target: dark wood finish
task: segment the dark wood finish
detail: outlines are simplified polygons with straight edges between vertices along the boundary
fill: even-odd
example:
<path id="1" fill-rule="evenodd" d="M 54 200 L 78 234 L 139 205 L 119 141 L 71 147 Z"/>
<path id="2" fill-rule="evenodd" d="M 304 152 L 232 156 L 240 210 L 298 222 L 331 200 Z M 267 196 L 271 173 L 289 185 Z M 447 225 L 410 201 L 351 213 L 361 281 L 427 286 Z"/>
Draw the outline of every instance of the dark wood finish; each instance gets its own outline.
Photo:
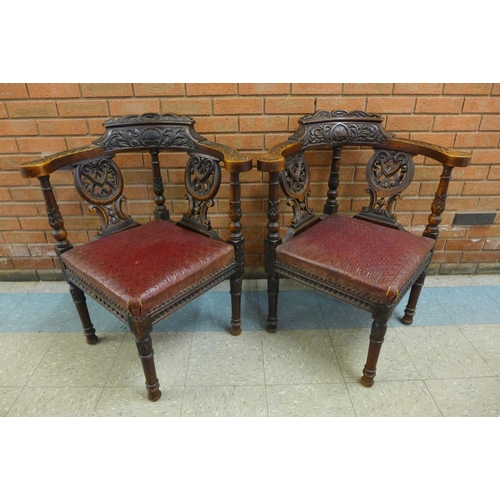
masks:
<path id="1" fill-rule="evenodd" d="M 25 177 L 39 179 L 62 270 L 81 320 L 87 344 L 94 344 L 98 342 L 86 303 L 85 293 L 105 307 L 128 326 L 135 337 L 139 357 L 143 367 L 149 399 L 156 402 L 161 396 L 155 365 L 151 334 L 154 324 L 225 279 L 229 279 L 232 313 L 230 332 L 234 335 L 241 334 L 241 301 L 244 243 L 241 231 L 241 211 L 240 174 L 252 169 L 251 159 L 227 146 L 206 140 L 195 131 L 193 118 L 167 114 L 149 113 L 112 119 L 104 122 L 105 134 L 91 145 L 62 152 L 21 166 L 21 174 Z M 172 296 L 168 296 L 170 283 L 164 283 L 160 272 L 156 277 L 149 263 L 154 261 L 154 255 L 146 255 L 149 247 L 134 237 L 141 226 L 125 213 L 122 174 L 112 158 L 121 153 L 130 151 L 150 153 L 155 208 L 151 225 L 161 224 L 162 233 L 169 234 L 173 225 L 183 228 L 175 231 L 175 237 L 190 234 L 190 246 L 197 237 L 195 246 L 218 249 L 220 256 L 208 259 L 210 266 L 194 275 L 192 269 L 179 269 L 170 276 L 177 286 Z M 49 178 L 61 168 L 73 170 L 76 190 L 99 217 L 101 223 L 94 242 L 86 244 L 89 253 L 96 241 L 105 241 L 104 249 L 110 259 L 123 253 L 123 239 L 117 238 L 126 230 L 131 245 L 137 247 L 138 262 L 147 262 L 148 266 L 135 268 L 124 277 L 133 293 L 146 278 L 149 288 L 134 306 L 123 293 L 113 287 L 113 282 L 95 263 L 85 261 L 86 252 L 80 252 L 71 245 Z M 188 159 L 185 174 L 186 196 L 190 207 L 179 222 L 171 221 L 167 207 L 159 157 L 161 151 L 181 151 L 187 153 Z M 211 227 L 208 211 L 213 204 L 221 183 L 221 161 L 230 175 L 230 199 L 228 216 L 229 240 L 223 243 Z M 179 250 L 178 260 L 195 267 L 197 258 L 189 262 L 189 248 Z M 233 247 L 235 257 L 226 257 Z M 210 247 L 207 241 L 220 241 Z M 162 290 L 163 296 L 155 297 Z"/>
<path id="2" fill-rule="evenodd" d="M 280 277 L 292 278 L 365 310 L 370 311 L 373 319 L 368 354 L 360 383 L 368 387 L 373 386 L 377 363 L 389 320 L 395 308 L 409 290 L 411 290 L 402 323 L 411 325 L 434 248 L 427 239 L 436 241 L 453 168 L 469 166 L 472 154 L 422 142 L 397 138 L 384 130 L 381 116 L 360 111 L 349 112 L 338 110 L 333 112 L 323 111 L 300 118 L 298 129 L 288 140 L 272 148 L 257 160 L 257 169 L 268 173 L 269 190 L 267 236 L 265 242 L 265 266 L 268 278 L 268 332 L 276 332 L 278 320 L 277 309 Z M 413 158 L 417 155 L 423 155 L 441 163 L 443 168 L 434 199 L 431 205 L 428 223 L 421 237 L 408 234 L 398 221 L 394 209 L 399 198 L 412 181 L 415 169 Z M 375 150 L 366 167 L 367 192 L 369 196 L 368 204 L 350 220 L 339 214 L 337 201 L 342 148 L 348 146 L 369 147 Z M 332 159 L 323 213 L 317 216 L 309 207 L 310 167 L 306 160 L 305 151 L 319 148 L 332 150 Z M 280 233 L 279 199 L 283 194 L 293 210 L 293 216 L 281 240 Z M 385 252 L 383 245 L 377 241 L 386 241 L 395 257 L 390 263 L 387 290 L 379 284 L 386 274 L 380 270 Z M 344 251 L 343 262 L 330 256 L 331 248 L 324 248 L 322 241 L 334 227 L 345 228 L 330 235 L 340 256 Z M 410 258 L 401 258 L 397 253 L 398 240 L 406 233 L 405 245 L 410 245 Z M 349 223 L 356 231 L 344 231 Z"/>

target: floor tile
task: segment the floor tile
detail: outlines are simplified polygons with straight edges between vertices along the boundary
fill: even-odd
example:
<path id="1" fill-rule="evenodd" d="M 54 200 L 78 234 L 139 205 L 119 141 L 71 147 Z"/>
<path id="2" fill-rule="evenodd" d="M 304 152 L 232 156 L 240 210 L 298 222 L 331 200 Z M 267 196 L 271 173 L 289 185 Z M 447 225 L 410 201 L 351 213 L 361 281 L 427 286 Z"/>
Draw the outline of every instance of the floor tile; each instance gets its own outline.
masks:
<path id="1" fill-rule="evenodd" d="M 153 326 L 155 332 L 170 332 L 174 331 L 183 332 L 193 332 L 200 305 L 200 297 L 186 304 Z"/>
<path id="2" fill-rule="evenodd" d="M 0 387 L 0 417 L 5 417 L 19 395 L 23 389 L 20 387 Z"/>
<path id="3" fill-rule="evenodd" d="M 267 386 L 267 393 L 268 415 L 271 417 L 355 417 L 354 411 L 346 386 L 343 384 L 319 384 L 283 385 Z"/>
<path id="4" fill-rule="evenodd" d="M 320 292 L 317 292 L 319 303 L 328 329 L 357 328 L 370 327 L 373 321 L 370 313 L 340 300 Z"/>
<path id="5" fill-rule="evenodd" d="M 20 303 L 22 303 L 26 296 L 26 294 L 16 293 L 6 293 L 4 294 L 0 294 L 0 311 L 1 309 L 0 318 L 0 332 L 2 327 L 1 325 L 6 321 L 10 314 L 17 310 L 19 307 Z M 6 331 L 16 331 L 11 329 Z M 9 328 L 12 323 L 9 323 Z"/>
<path id="6" fill-rule="evenodd" d="M 281 278 L 279 282 L 279 291 L 290 290 L 313 290 L 313 288 L 307 285 L 295 280 L 291 279 L 285 279 Z M 267 291 L 268 284 L 266 279 L 258 279 L 257 282 L 257 289 L 260 291 Z"/>
<path id="7" fill-rule="evenodd" d="M 168 387 L 183 387 L 185 383 L 193 334 L 192 332 L 153 332 L 151 336 L 153 343 L 154 357 L 157 375 L 162 389 Z M 106 383 L 106 387 L 141 387 L 145 390 L 145 380 L 142 366 L 132 334 L 127 334 L 117 355 Z"/>
<path id="8" fill-rule="evenodd" d="M 446 287 L 469 286 L 477 286 L 477 284 L 474 280 L 472 276 L 468 275 L 432 275 L 426 277 L 424 287 Z"/>
<path id="9" fill-rule="evenodd" d="M 184 395 L 181 413 L 181 417 L 263 417 L 267 416 L 267 411 L 265 389 L 263 386 L 214 386 L 210 387 L 186 387 Z"/>
<path id="10" fill-rule="evenodd" d="M 344 380 L 327 330 L 279 330 L 275 334 L 263 333 L 265 379 L 267 385 L 312 384 L 338 383 Z"/>
<path id="11" fill-rule="evenodd" d="M 186 386 L 227 385 L 264 385 L 264 373 L 262 335 L 260 331 L 244 331 L 240 336 L 233 336 L 226 332 L 195 332 L 193 339 L 186 382 Z"/>
<path id="12" fill-rule="evenodd" d="M 180 413 L 184 390 L 183 388 L 170 387 L 166 389 L 162 389 L 162 396 L 158 401 L 154 402 L 148 400 L 146 390 L 138 387 L 118 387 L 114 388 L 104 388 L 96 408 L 92 416 L 97 417 L 179 417 Z"/>
<path id="13" fill-rule="evenodd" d="M 358 383 L 348 383 L 347 386 L 357 417 L 435 417 L 442 416 L 440 411 L 423 381 L 418 380 L 416 381 L 396 381 L 384 382 L 376 381 L 372 388 L 367 388 Z"/>
<path id="14" fill-rule="evenodd" d="M 365 364 L 369 346 L 369 340 L 371 329 L 365 328 L 358 329 L 336 330 L 329 330 L 333 345 L 345 380 L 349 382 L 359 382 Z M 414 380 L 420 378 L 419 373 L 393 328 L 389 327 L 386 333 L 377 365 L 376 381 L 400 380 Z"/>
<path id="15" fill-rule="evenodd" d="M 55 332 L 62 331 L 69 318 L 74 311 L 74 306 L 69 294 L 39 294 L 31 293 L 25 295 L 15 308 L 0 325 L 0 331 L 7 332 Z"/>
<path id="16" fill-rule="evenodd" d="M 94 345 L 86 344 L 84 335 L 64 333 L 59 334 L 29 380 L 28 386 L 63 387 L 103 387 L 110 372 L 123 340 L 124 334 L 119 332 L 114 334 L 108 333 L 100 334 L 98 343 Z"/>
<path id="17" fill-rule="evenodd" d="M 231 327 L 231 296 L 229 292 L 223 292 L 217 291 L 206 293 L 199 297 L 199 309 L 194 329 L 197 331 L 212 331 L 229 332 Z M 260 329 L 259 318 L 259 308 L 257 292 L 248 291 L 242 293 L 241 304 L 242 326 L 242 331 L 252 331 Z"/>
<path id="18" fill-rule="evenodd" d="M 315 290 L 286 290 L 279 292 L 278 299 L 278 330 L 291 330 L 295 329 L 299 330 L 308 329 L 322 329 L 326 328 L 326 324 L 318 300 Z M 259 296 L 260 320 L 261 328 L 265 329 L 267 324 L 268 308 L 268 297 L 266 292 L 260 291 Z"/>
<path id="19" fill-rule="evenodd" d="M 38 282 L 32 281 L 22 282 L 18 282 L 0 281 L 0 294 L 17 293 L 22 294 L 29 293 L 34 290 Z"/>
<path id="20" fill-rule="evenodd" d="M 490 378 L 478 378 L 443 380 L 426 380 L 425 382 L 434 399 L 445 417 L 500 417 L 500 379 L 497 377 Z"/>
<path id="21" fill-rule="evenodd" d="M 492 324 L 490 325 L 459 325 L 459 328 L 464 335 L 496 375 L 500 375 L 500 324 Z"/>
<path id="22" fill-rule="evenodd" d="M 92 323 L 96 331 L 96 335 L 99 337 L 100 333 L 109 332 L 128 332 L 130 331 L 129 327 L 122 322 L 104 307 L 96 302 L 91 298 L 87 298 L 87 305 Z M 83 328 L 75 306 L 72 303 L 72 313 L 64 327 L 63 332 L 83 333 Z"/>
<path id="23" fill-rule="evenodd" d="M 397 334 L 422 378 L 429 379 L 475 377 L 493 376 L 494 372 L 488 366 L 457 326 L 450 326 L 421 327 L 403 328 L 395 328 Z"/>
<path id="24" fill-rule="evenodd" d="M 500 323 L 500 312 L 499 303 L 492 299 L 488 293 L 481 287 L 476 288 L 464 287 L 455 287 L 453 288 L 447 288 L 431 289 L 435 294 L 435 299 L 445 308 L 448 315 L 452 317 L 455 324 L 471 324 L 494 323 Z"/>
<path id="25" fill-rule="evenodd" d="M 6 417 L 91 417 L 103 389 L 95 387 L 27 387 L 24 388 L 8 413 Z"/>
<path id="26" fill-rule="evenodd" d="M 48 351 L 51 346 L 58 336 L 58 333 L 28 333 L 20 334 L 0 333 L 0 386 L 9 387 L 23 387 L 27 382 Z"/>

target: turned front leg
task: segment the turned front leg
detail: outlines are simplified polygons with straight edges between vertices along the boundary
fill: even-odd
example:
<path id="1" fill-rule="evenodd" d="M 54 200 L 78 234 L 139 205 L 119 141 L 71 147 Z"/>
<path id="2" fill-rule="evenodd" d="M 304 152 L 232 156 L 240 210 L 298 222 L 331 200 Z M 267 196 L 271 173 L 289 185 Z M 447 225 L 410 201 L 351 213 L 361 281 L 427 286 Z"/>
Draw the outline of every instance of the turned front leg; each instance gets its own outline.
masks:
<path id="1" fill-rule="evenodd" d="M 366 387 L 371 387 L 374 383 L 374 378 L 376 374 L 376 369 L 379 356 L 387 328 L 388 314 L 383 313 L 376 316 L 372 324 L 369 348 L 366 363 L 363 370 L 363 375 L 360 382 Z"/>
<path id="2" fill-rule="evenodd" d="M 75 305 L 83 327 L 86 338 L 86 343 L 92 345 L 98 343 L 98 338 L 95 334 L 95 330 L 90 318 L 85 295 L 81 289 L 70 283 L 70 291 L 73 301 Z"/>

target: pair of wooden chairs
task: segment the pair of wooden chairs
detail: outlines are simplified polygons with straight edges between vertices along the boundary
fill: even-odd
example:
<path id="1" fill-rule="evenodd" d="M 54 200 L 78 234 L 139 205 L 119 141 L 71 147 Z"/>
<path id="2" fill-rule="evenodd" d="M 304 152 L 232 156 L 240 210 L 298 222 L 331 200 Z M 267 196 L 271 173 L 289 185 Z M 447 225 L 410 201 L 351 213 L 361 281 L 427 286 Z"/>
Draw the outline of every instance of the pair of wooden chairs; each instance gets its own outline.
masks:
<path id="1" fill-rule="evenodd" d="M 235 336 L 241 334 L 241 303 L 244 245 L 241 229 L 241 196 L 240 175 L 252 169 L 252 158 L 224 145 L 206 140 L 195 131 L 193 119 L 172 114 L 148 114 L 106 120 L 104 135 L 89 146 L 62 152 L 22 166 L 22 176 L 39 179 L 62 271 L 81 320 L 87 343 L 95 344 L 98 340 L 87 308 L 85 294 L 97 301 L 131 328 L 145 375 L 148 398 L 156 402 L 161 396 L 154 362 L 151 335 L 154 324 L 224 280 L 229 279 L 232 313 L 230 332 Z M 453 168 L 470 164 L 470 154 L 425 143 L 397 138 L 383 130 L 381 116 L 359 111 L 321 111 L 299 120 L 300 127 L 289 140 L 272 148 L 257 160 L 257 169 L 268 173 L 269 190 L 267 235 L 265 249 L 269 305 L 268 332 L 276 332 L 280 277 L 292 278 L 372 313 L 373 319 L 368 356 L 361 381 L 366 387 L 373 384 L 378 357 L 390 316 L 407 291 L 411 289 L 403 323 L 411 324 L 428 265 L 431 261 Z M 413 180 L 415 155 L 423 155 L 439 162 L 443 167 L 428 221 L 422 236 L 405 231 L 397 221 L 393 211 L 396 201 Z M 72 170 L 77 191 L 100 218 L 101 225 L 94 241 L 75 247 L 70 243 L 49 177 L 58 170 Z M 153 221 L 140 225 L 126 214 L 123 177 L 114 157 L 131 152 L 143 153 L 149 158 L 155 205 Z M 355 217 L 339 214 L 338 194 L 341 154 L 345 146 L 375 149 L 366 166 L 368 202 Z M 188 210 L 179 221 L 172 221 L 167 207 L 160 158 L 166 152 L 185 152 L 188 156 L 184 177 Z M 307 157 L 309 149 L 331 149 L 332 157 L 323 213 L 317 216 L 310 205 L 311 171 Z M 211 227 L 208 214 L 221 185 L 221 162 L 229 175 L 229 238 L 224 242 Z M 279 202 L 282 193 L 294 212 L 288 230 L 282 230 Z"/>

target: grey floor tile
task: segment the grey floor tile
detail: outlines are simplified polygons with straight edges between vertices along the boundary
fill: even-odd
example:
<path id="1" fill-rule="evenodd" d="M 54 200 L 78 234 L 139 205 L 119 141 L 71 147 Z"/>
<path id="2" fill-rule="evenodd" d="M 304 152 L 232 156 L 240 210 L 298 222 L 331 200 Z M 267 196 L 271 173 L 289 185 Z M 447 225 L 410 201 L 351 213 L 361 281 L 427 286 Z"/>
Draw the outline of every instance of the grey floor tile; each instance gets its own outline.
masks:
<path id="1" fill-rule="evenodd" d="M 329 329 L 354 328 L 370 327 L 373 321 L 370 313 L 360 309 L 352 305 L 320 292 L 317 292 L 320 305 L 326 324 Z"/>
<path id="2" fill-rule="evenodd" d="M 487 378 L 477 378 L 445 380 L 427 380 L 426 383 L 429 390 L 440 409 L 445 417 L 500 417 L 500 380 L 497 376 Z"/>
<path id="3" fill-rule="evenodd" d="M 17 333 L 13 334 L 5 333 L 0 333 L 0 386 L 9 387 L 23 387 L 27 382 L 48 351 L 51 346 L 58 336 L 58 333 Z"/>
<path id="4" fill-rule="evenodd" d="M 157 375 L 162 390 L 167 387 L 183 387 L 185 383 L 193 334 L 192 332 L 153 332 L 151 336 L 153 341 L 154 357 Z M 110 373 L 106 386 L 111 387 L 141 387 L 145 389 L 145 380 L 142 365 L 138 355 L 134 337 L 129 333 L 125 338 Z"/>
<path id="5" fill-rule="evenodd" d="M 310 329 L 323 329 L 327 327 L 319 304 L 317 295 L 315 290 L 310 289 L 308 290 L 285 290 L 280 292 L 278 298 L 278 330 L 290 330 L 295 329 L 299 330 Z M 268 299 L 267 292 L 260 291 L 259 294 L 260 322 L 261 328 L 265 328 L 267 323 L 268 309 Z"/>
<path id="6" fill-rule="evenodd" d="M 32 293 L 69 293 L 69 285 L 64 281 L 40 281 L 35 283 Z"/>
<path id="7" fill-rule="evenodd" d="M 438 301 L 437 298 L 442 290 L 451 290 L 447 288 L 441 288 L 425 287 L 425 284 L 420 295 L 412 327 L 418 326 L 439 325 L 450 325 L 455 324 L 455 318 L 448 311 L 446 298 L 444 296 L 442 301 Z M 401 320 L 404 315 L 404 311 L 408 301 L 409 296 L 408 292 L 395 309 L 388 323 L 390 326 L 402 326 Z"/>
<path id="8" fill-rule="evenodd" d="M 231 296 L 229 292 L 214 291 L 206 293 L 198 298 L 199 302 L 199 308 L 195 326 L 195 331 L 212 331 L 229 332 L 231 325 Z M 250 331 L 260 329 L 259 316 L 259 308 L 257 292 L 253 291 L 242 292 L 241 305 L 242 327 L 242 331 Z"/>
<path id="9" fill-rule="evenodd" d="M 200 296 L 194 300 L 186 304 L 161 321 L 154 325 L 154 331 L 159 332 L 170 332 L 174 331 L 181 332 L 193 332 L 200 305 Z"/>
<path id="10" fill-rule="evenodd" d="M 312 384 L 323 384 L 344 382 L 341 371 L 327 330 L 279 330 L 275 334 L 267 333 L 263 334 L 265 376 L 267 385 Z"/>
<path id="11" fill-rule="evenodd" d="M 458 325 L 461 331 L 476 350 L 486 362 L 490 368 L 494 371 L 496 375 L 500 375 L 500 324 L 492 324 L 490 325 Z"/>
<path id="12" fill-rule="evenodd" d="M 0 294 L 7 294 L 11 293 L 22 294 L 29 293 L 34 290 L 38 282 L 35 281 L 19 282 L 0 281 Z"/>
<path id="13" fill-rule="evenodd" d="M 9 411 L 6 417 L 91 417 L 103 388 L 89 387 L 25 387 Z"/>
<path id="14" fill-rule="evenodd" d="M 500 274 L 490 274 L 492 275 L 486 274 L 482 275 L 478 274 L 479 275 L 472 275 L 471 278 L 475 283 L 476 285 L 481 286 L 487 285 L 494 286 L 500 286 Z"/>
<path id="15" fill-rule="evenodd" d="M 87 345 L 83 335 L 63 333 L 58 335 L 54 342 L 36 369 L 28 382 L 28 386 L 63 387 L 75 386 L 84 387 L 103 387 L 111 370 L 123 340 L 124 333 L 104 333 L 99 336 L 99 342 L 94 345 Z"/>
<path id="16" fill-rule="evenodd" d="M 186 382 L 186 386 L 246 385 L 264 385 L 264 373 L 262 335 L 260 331 L 244 331 L 240 336 L 233 336 L 226 332 L 195 332 L 193 339 Z"/>
<path id="17" fill-rule="evenodd" d="M 41 294 L 31 293 L 25 295 L 22 301 L 18 303 L 14 311 L 12 311 L 0 325 L 0 331 L 7 332 L 57 332 L 63 330 L 69 318 L 74 311 L 74 306 L 69 294 Z"/>
<path id="18" fill-rule="evenodd" d="M 355 417 L 354 411 L 346 386 L 343 384 L 320 384 L 286 385 L 267 386 L 267 393 L 268 415 L 271 417 Z"/>
<path id="19" fill-rule="evenodd" d="M 500 323 L 500 313 L 499 302 L 495 301 L 486 291 L 483 287 L 472 288 L 470 287 L 455 287 L 451 288 L 441 288 L 431 289 L 437 302 L 441 304 L 446 310 L 449 316 L 453 318 L 455 324 L 471 324 Z"/>
<path id="20" fill-rule="evenodd" d="M 395 328 L 397 334 L 422 378 L 426 379 L 460 378 L 465 377 L 481 377 L 495 375 L 492 370 L 474 348 L 457 326 L 451 325 L 449 326 L 419 327 L 404 328 L 400 327 Z"/>
<path id="21" fill-rule="evenodd" d="M 426 277 L 424 287 L 446 287 L 469 286 L 477 286 L 477 284 L 471 275 L 432 275 Z"/>
<path id="22" fill-rule="evenodd" d="M 170 387 L 166 389 L 162 388 L 162 395 L 159 401 L 153 402 L 148 400 L 146 390 L 138 387 L 117 387 L 115 388 L 105 388 L 102 393 L 96 408 L 92 416 L 97 417 L 179 417 L 180 413 L 184 390 L 183 388 Z"/>
<path id="23" fill-rule="evenodd" d="M 20 387 L 0 387 L 0 417 L 5 417 L 19 395 L 23 389 Z"/>
<path id="24" fill-rule="evenodd" d="M 329 330 L 333 345 L 345 380 L 349 382 L 359 382 L 365 364 L 369 346 L 370 328 L 359 328 L 358 329 L 336 330 Z M 402 380 L 413 380 L 421 378 L 418 371 L 392 327 L 388 327 L 377 365 L 376 381 Z"/>
<path id="25" fill-rule="evenodd" d="M 399 381 L 381 382 L 377 381 L 371 388 L 366 388 L 360 384 L 352 383 L 348 383 L 347 386 L 357 417 L 438 417 L 442 415 L 423 381 L 418 380 L 416 381 Z"/>
<path id="26" fill-rule="evenodd" d="M 186 387 L 184 395 L 181 413 L 181 417 L 263 417 L 267 416 L 267 410 L 265 390 L 264 386 L 215 386 L 210 387 Z"/>

